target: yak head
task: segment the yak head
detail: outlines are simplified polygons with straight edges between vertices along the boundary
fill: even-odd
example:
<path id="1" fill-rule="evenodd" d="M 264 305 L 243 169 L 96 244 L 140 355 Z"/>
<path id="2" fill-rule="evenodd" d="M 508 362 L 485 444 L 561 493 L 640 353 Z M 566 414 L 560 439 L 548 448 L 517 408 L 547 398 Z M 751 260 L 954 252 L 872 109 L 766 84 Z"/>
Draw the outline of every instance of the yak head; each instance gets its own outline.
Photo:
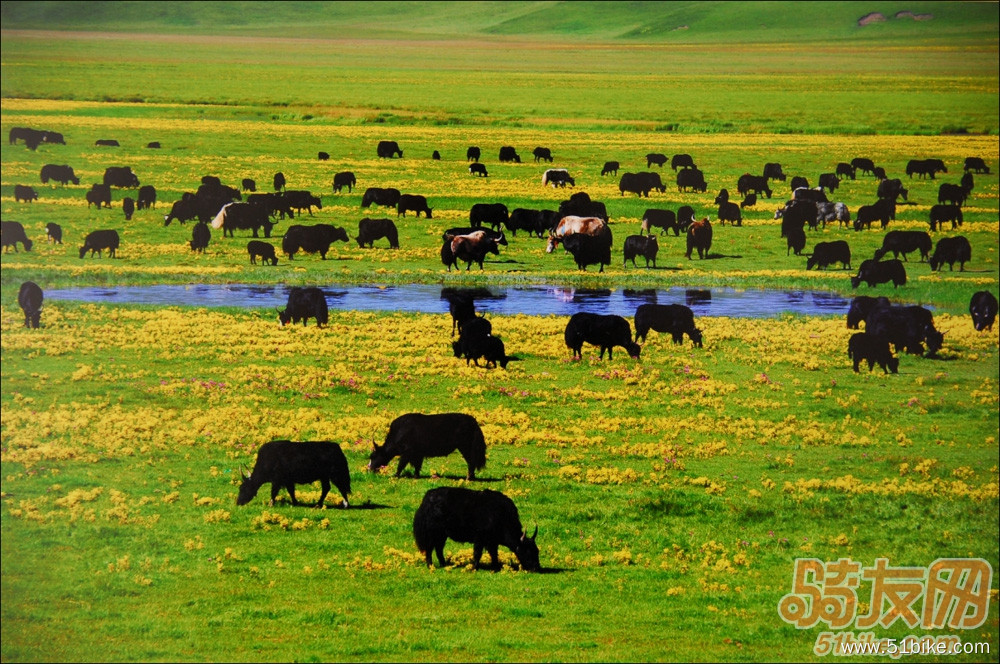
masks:
<path id="1" fill-rule="evenodd" d="M 260 486 L 256 483 L 251 481 L 251 475 L 247 473 L 246 469 L 241 467 L 241 475 L 243 479 L 239 489 L 236 504 L 240 506 L 247 504 L 255 497 Z"/>
<path id="2" fill-rule="evenodd" d="M 286 325 L 290 322 L 292 317 L 287 308 L 284 310 L 276 310 L 279 318 L 279 322 L 282 327 Z"/>
<path id="3" fill-rule="evenodd" d="M 522 568 L 527 571 L 540 571 L 539 550 L 535 541 L 537 536 L 538 530 L 537 525 L 534 534 L 529 538 L 526 531 L 523 532 L 514 551 Z"/>
<path id="4" fill-rule="evenodd" d="M 387 449 L 388 445 L 379 446 L 373 442 L 373 451 L 370 456 L 368 467 L 368 470 L 373 471 L 377 471 L 388 464 L 395 455 Z"/>

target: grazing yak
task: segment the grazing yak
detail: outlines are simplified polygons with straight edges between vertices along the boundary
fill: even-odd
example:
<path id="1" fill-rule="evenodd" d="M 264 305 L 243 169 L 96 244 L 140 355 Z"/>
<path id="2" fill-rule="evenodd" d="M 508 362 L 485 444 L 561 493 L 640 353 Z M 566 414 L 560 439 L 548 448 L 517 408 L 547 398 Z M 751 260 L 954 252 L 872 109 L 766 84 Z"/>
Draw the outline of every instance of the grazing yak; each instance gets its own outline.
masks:
<path id="1" fill-rule="evenodd" d="M 856 170 L 858 170 L 865 174 L 873 174 L 876 167 L 871 159 L 867 158 L 855 158 L 851 160 L 850 165 Z"/>
<path id="2" fill-rule="evenodd" d="M 155 187 L 151 185 L 143 185 L 139 190 L 137 195 L 136 208 L 139 210 L 155 208 L 157 193 Z"/>
<path id="3" fill-rule="evenodd" d="M 649 168 L 654 164 L 662 168 L 667 161 L 667 157 L 661 153 L 650 153 L 646 155 L 647 164 L 647 168 Z"/>
<path id="4" fill-rule="evenodd" d="M 349 242 L 349 238 L 344 228 L 326 224 L 318 224 L 310 226 L 298 225 L 290 225 L 282 239 L 282 250 L 291 261 L 298 250 L 307 253 L 314 253 L 319 252 L 324 261 L 331 244 L 336 241 Z"/>
<path id="5" fill-rule="evenodd" d="M 250 240 L 247 245 L 247 249 L 251 264 L 257 265 L 256 259 L 259 257 L 265 265 L 270 262 L 272 266 L 277 265 L 278 260 L 276 255 L 274 246 L 268 243 L 258 240 Z"/>
<path id="6" fill-rule="evenodd" d="M 122 202 L 122 207 L 124 215 L 126 220 L 130 220 L 134 214 L 136 207 L 134 199 L 130 197 L 125 197 Z"/>
<path id="7" fill-rule="evenodd" d="M 687 235 L 687 245 L 686 256 L 690 261 L 693 250 L 697 249 L 700 260 L 708 256 L 711 247 L 713 231 L 712 226 L 707 217 L 702 220 L 697 222 L 693 222 L 688 228 Z"/>
<path id="8" fill-rule="evenodd" d="M 312 207 L 315 206 L 319 210 L 323 209 L 321 199 L 317 196 L 311 194 L 311 192 L 303 190 L 286 190 L 280 197 L 287 205 L 290 209 L 297 210 L 301 217 L 302 210 L 307 210 L 312 217 Z"/>
<path id="9" fill-rule="evenodd" d="M 656 256 L 658 252 L 658 243 L 655 235 L 633 235 L 626 237 L 623 248 L 624 259 L 623 268 L 631 259 L 633 267 L 637 267 L 635 259 L 638 255 L 646 259 L 646 267 L 648 268 L 651 260 L 654 268 L 656 267 Z"/>
<path id="10" fill-rule="evenodd" d="M 317 326 L 322 327 L 328 323 L 329 316 L 327 303 L 323 293 L 318 287 L 292 287 L 289 292 L 285 310 L 278 310 L 279 323 L 281 328 L 290 323 L 294 324 L 301 320 L 305 328 L 307 324 L 307 319 L 311 317 L 315 319 Z"/>
<path id="11" fill-rule="evenodd" d="M 822 223 L 823 227 L 828 223 L 838 222 L 839 226 L 849 227 L 851 222 L 851 218 L 849 210 L 844 202 L 828 202 L 817 203 L 817 223 Z"/>
<path id="12" fill-rule="evenodd" d="M 487 254 L 500 255 L 496 239 L 481 229 L 470 234 L 454 236 L 450 243 L 450 251 L 453 258 L 453 264 L 457 267 L 457 260 L 464 260 L 467 264 L 467 272 L 471 267 L 471 263 L 477 263 L 482 271 L 484 261 Z"/>
<path id="13" fill-rule="evenodd" d="M 891 180 L 883 180 L 878 183 L 878 187 L 876 195 L 880 198 L 887 198 L 897 202 L 902 195 L 904 201 L 909 200 L 910 190 L 903 186 L 903 181 L 897 178 Z"/>
<path id="14" fill-rule="evenodd" d="M 487 368 L 499 366 L 505 369 L 509 361 L 518 359 L 506 355 L 504 344 L 500 338 L 492 336 L 492 326 L 488 320 L 473 314 L 460 322 L 458 326 L 459 334 L 459 339 L 451 344 L 455 358 L 465 357 L 467 366 L 470 360 L 478 367 L 478 359 L 485 359 Z"/>
<path id="15" fill-rule="evenodd" d="M 685 191 L 690 190 L 703 193 L 707 190 L 707 185 L 702 171 L 695 168 L 678 170 L 676 180 L 678 191 Z"/>
<path id="16" fill-rule="evenodd" d="M 820 189 L 827 189 L 831 194 L 840 186 L 840 179 L 833 173 L 824 173 L 819 176 L 818 185 Z"/>
<path id="17" fill-rule="evenodd" d="M 486 448 L 485 439 L 476 417 L 462 413 L 443 413 L 437 414 L 407 413 L 393 420 L 382 446 L 374 444 L 368 465 L 369 471 L 376 471 L 390 463 L 393 458 L 399 457 L 395 476 L 399 478 L 407 465 L 413 466 L 413 478 L 419 478 L 425 457 L 444 457 L 458 450 L 467 464 L 467 480 L 476 480 L 475 473 L 486 466 Z"/>
<path id="18" fill-rule="evenodd" d="M 549 235 L 546 247 L 546 253 L 552 253 L 557 245 L 568 235 L 574 233 L 584 233 L 590 235 L 597 235 L 603 232 L 607 227 L 607 223 L 599 217 L 585 217 L 573 215 L 567 215 L 561 218 Z"/>
<path id="19" fill-rule="evenodd" d="M 673 304 L 664 305 L 658 304 L 644 304 L 637 307 L 634 318 L 636 331 L 635 336 L 635 342 L 645 341 L 649 330 L 671 334 L 672 340 L 675 344 L 683 344 L 683 335 L 687 334 L 695 347 L 703 347 L 703 336 L 701 330 L 695 327 L 693 312 L 688 306 Z"/>
<path id="20" fill-rule="evenodd" d="M 329 153 L 323 151 L 319 151 L 318 154 L 318 160 L 322 161 L 326 161 L 330 159 L 330 157 Z"/>
<path id="21" fill-rule="evenodd" d="M 120 188 L 137 188 L 141 185 L 138 178 L 129 166 L 117 167 L 112 166 L 107 168 L 103 177 L 103 184 Z"/>
<path id="22" fill-rule="evenodd" d="M 273 177 L 273 191 L 278 192 L 283 191 L 286 187 L 286 178 L 282 172 L 276 172 Z"/>
<path id="23" fill-rule="evenodd" d="M 769 182 L 767 176 L 758 176 L 747 173 L 740 176 L 738 180 L 737 187 L 739 194 L 744 196 L 752 191 L 758 195 L 764 194 L 769 200 L 772 195 L 772 191 L 769 186 Z"/>
<path id="24" fill-rule="evenodd" d="M 745 195 L 743 202 L 742 200 L 739 205 L 742 210 L 748 207 L 754 207 L 757 203 L 757 193 L 750 192 Z"/>
<path id="25" fill-rule="evenodd" d="M 880 182 L 888 179 L 885 169 L 882 167 L 875 167 L 872 172 L 876 180 Z"/>
<path id="26" fill-rule="evenodd" d="M 521 163 L 521 159 L 513 146 L 501 146 L 499 153 L 499 161 L 502 163 L 514 162 L 515 163 Z"/>
<path id="27" fill-rule="evenodd" d="M 62 228 L 59 224 L 52 222 L 46 223 L 47 238 L 47 242 L 52 242 L 58 244 L 62 244 Z"/>
<path id="28" fill-rule="evenodd" d="M 964 263 L 971 260 L 971 245 L 965 236 L 942 237 L 937 243 L 929 262 L 932 271 L 939 271 L 945 263 L 949 264 L 949 268 L 953 271 L 954 262 L 960 262 L 960 271 L 964 271 Z"/>
<path id="29" fill-rule="evenodd" d="M 731 201 L 727 201 L 720 204 L 718 210 L 718 217 L 720 225 L 724 225 L 724 221 L 729 221 L 731 225 L 742 226 L 742 215 L 740 206 Z"/>
<path id="30" fill-rule="evenodd" d="M 401 194 L 399 190 L 394 188 L 386 188 L 368 187 L 364 193 L 361 204 L 361 208 L 367 208 L 374 204 L 385 207 L 390 207 L 395 208 L 400 200 Z"/>
<path id="31" fill-rule="evenodd" d="M 534 160 L 537 164 L 541 159 L 550 163 L 553 162 L 553 159 L 550 148 L 540 147 L 536 147 L 533 151 Z"/>
<path id="32" fill-rule="evenodd" d="M 794 192 L 798 189 L 810 189 L 808 181 L 805 177 L 799 176 L 792 176 L 790 183 L 790 189 L 793 193 L 794 198 Z"/>
<path id="33" fill-rule="evenodd" d="M 337 488 L 343 499 L 342 506 L 347 508 L 350 491 L 350 477 L 348 463 L 339 445 L 328 441 L 317 441 L 295 442 L 287 440 L 279 440 L 266 443 L 259 448 L 252 473 L 242 472 L 243 480 L 239 489 L 237 505 L 242 506 L 254 499 L 262 484 L 271 483 L 270 505 L 273 505 L 281 487 L 287 490 L 293 506 L 299 505 L 295 495 L 295 484 L 311 484 L 317 481 L 321 483 L 322 491 L 315 507 L 323 507 L 325 499 L 330 490 L 331 484 Z"/>
<path id="34" fill-rule="evenodd" d="M 853 362 L 853 371 L 858 374 L 861 361 L 867 361 L 870 372 L 877 363 L 886 374 L 891 373 L 898 373 L 899 358 L 894 357 L 890 349 L 889 342 L 885 337 L 866 332 L 854 333 L 849 340 L 848 347 L 848 356 Z"/>
<path id="35" fill-rule="evenodd" d="M 939 172 L 948 173 L 947 168 L 941 159 L 925 159 L 923 160 L 911 160 L 907 163 L 906 170 L 907 175 L 911 178 L 916 173 L 920 179 L 926 176 L 931 179 L 935 179 L 935 174 Z"/>
<path id="36" fill-rule="evenodd" d="M 147 146 L 146 144 L 147 149 L 160 149 L 162 144 L 158 141 L 152 141 L 147 143 Z"/>
<path id="37" fill-rule="evenodd" d="M 659 173 L 652 172 L 648 172 L 630 173 L 626 173 L 621 176 L 619 186 L 620 193 L 623 195 L 627 192 L 635 193 L 641 197 L 643 196 L 648 197 L 650 191 L 654 189 L 662 193 L 667 190 L 661 179 Z"/>
<path id="38" fill-rule="evenodd" d="M 817 202 L 815 203 L 828 202 L 828 199 L 824 190 L 820 188 L 807 188 L 802 187 L 793 189 L 792 196 L 792 200 L 799 201 L 799 200 Z"/>
<path id="39" fill-rule="evenodd" d="M 353 172 L 346 171 L 342 172 L 336 173 L 332 182 L 332 189 L 334 193 L 340 193 L 345 186 L 351 193 L 356 183 L 356 178 Z"/>
<path id="40" fill-rule="evenodd" d="M 979 291 L 974 293 L 970 300 L 969 311 L 973 321 L 975 330 L 980 332 L 984 330 L 992 330 L 998 311 L 998 300 L 993 294 L 987 291 Z"/>
<path id="41" fill-rule="evenodd" d="M 38 194 L 32 187 L 24 185 L 15 185 L 14 190 L 14 196 L 15 202 L 32 202 L 38 199 Z"/>
<path id="42" fill-rule="evenodd" d="M 620 346 L 634 359 L 639 359 L 641 347 L 632 340 L 631 329 L 627 320 L 620 316 L 581 312 L 573 315 L 568 322 L 564 332 L 564 339 L 567 346 L 571 351 L 573 359 L 582 359 L 582 347 L 585 342 L 599 347 L 601 360 L 606 350 L 610 361 L 613 347 Z"/>
<path id="43" fill-rule="evenodd" d="M 964 205 L 970 191 L 960 185 L 951 183 L 942 183 L 939 188 L 938 199 L 938 203 L 942 205 L 948 203 L 960 207 Z"/>
<path id="44" fill-rule="evenodd" d="M 617 175 L 620 165 L 618 161 L 606 161 L 602 167 L 601 176 L 612 174 Z"/>
<path id="45" fill-rule="evenodd" d="M 922 231 L 889 231 L 883 238 L 882 246 L 874 252 L 874 260 L 881 260 L 888 252 L 892 252 L 894 257 L 898 259 L 901 254 L 907 261 L 907 254 L 919 250 L 921 257 L 921 261 L 927 261 L 932 248 L 932 240 L 928 232 Z"/>
<path id="46" fill-rule="evenodd" d="M 509 219 L 508 207 L 502 203 L 477 203 L 472 205 L 469 216 L 471 228 L 477 229 L 485 225 L 489 226 L 494 230 L 499 230 Z"/>
<path id="47" fill-rule="evenodd" d="M 543 186 L 551 185 L 554 187 L 564 187 L 568 184 L 575 187 L 575 179 L 569 173 L 567 169 L 548 169 L 543 173 L 542 180 Z"/>
<path id="48" fill-rule="evenodd" d="M 413 211 L 418 218 L 422 211 L 427 219 L 432 219 L 432 209 L 428 206 L 426 198 L 422 195 L 402 194 L 397 204 L 397 216 L 401 215 L 405 217 L 407 211 Z"/>
<path id="49" fill-rule="evenodd" d="M 890 301 L 884 296 L 875 297 L 867 296 L 855 296 L 851 303 L 847 315 L 847 327 L 850 329 L 858 329 L 861 322 L 866 321 L 873 310 L 878 307 L 886 307 L 890 306 Z"/>
<path id="50" fill-rule="evenodd" d="M 120 245 L 120 238 L 117 230 L 97 230 L 88 234 L 85 238 L 84 244 L 79 250 L 79 256 L 82 260 L 85 256 L 88 249 L 92 258 L 96 252 L 99 257 L 103 257 L 103 250 L 107 249 L 109 252 L 109 258 L 115 258 L 117 249 Z"/>
<path id="51" fill-rule="evenodd" d="M 478 177 L 488 177 L 488 172 L 485 165 L 477 162 L 474 162 L 468 166 L 469 173 L 474 175 Z"/>
<path id="52" fill-rule="evenodd" d="M 467 153 L 466 155 L 467 161 L 471 161 L 478 162 L 481 157 L 481 151 L 479 147 L 475 146 L 471 146 L 467 148 Z"/>
<path id="53" fill-rule="evenodd" d="M 886 198 L 881 198 L 876 203 L 869 205 L 864 205 L 859 208 L 853 224 L 855 231 L 860 231 L 864 228 L 870 229 L 873 222 L 880 221 L 881 228 L 885 229 L 891 220 L 895 219 L 896 204 L 893 200 Z"/>
<path id="54" fill-rule="evenodd" d="M 895 288 L 906 284 L 906 272 L 903 264 L 900 260 L 878 261 L 869 259 L 862 262 L 857 275 L 851 278 L 852 288 L 857 289 L 861 282 L 865 282 L 870 287 L 885 283 L 892 282 Z"/>
<path id="55" fill-rule="evenodd" d="M 780 163 L 764 163 L 763 176 L 769 179 L 785 182 L 786 177 L 782 170 Z"/>
<path id="56" fill-rule="evenodd" d="M 673 155 L 671 159 L 671 166 L 672 170 L 676 171 L 680 168 L 697 168 L 691 156 L 685 153 L 679 153 Z"/>
<path id="57" fill-rule="evenodd" d="M 585 271 L 588 265 L 599 264 L 599 272 L 603 272 L 604 265 L 611 265 L 611 249 L 613 241 L 611 230 L 606 226 L 596 234 L 582 233 L 567 233 L 562 238 L 562 242 L 566 251 L 572 255 L 578 268 Z"/>
<path id="58" fill-rule="evenodd" d="M 105 184 L 98 184 L 96 183 L 92 185 L 90 190 L 85 193 L 85 198 L 88 203 L 88 208 L 93 204 L 99 209 L 103 207 L 111 208 L 111 191 L 109 186 Z"/>
<path id="59" fill-rule="evenodd" d="M 836 165 L 835 173 L 838 178 L 850 178 L 852 181 L 856 179 L 856 168 L 850 164 L 845 162 L 841 162 Z"/>
<path id="60" fill-rule="evenodd" d="M 592 217 L 597 217 L 607 222 L 609 221 L 606 207 L 603 202 L 591 200 L 590 196 L 585 191 L 572 194 L 569 199 L 561 202 L 559 206 L 558 213 L 560 218 L 567 216 Z"/>
<path id="61" fill-rule="evenodd" d="M 647 209 L 644 214 L 642 220 L 641 229 L 643 233 L 649 233 L 653 227 L 661 229 L 659 234 L 665 234 L 668 230 L 672 229 L 676 237 L 683 230 L 682 225 L 678 223 L 676 214 L 672 210 L 660 209 Z"/>
<path id="62" fill-rule="evenodd" d="M 848 243 L 843 240 L 835 240 L 837 241 L 820 242 L 815 245 L 812 255 L 807 259 L 807 270 L 811 269 L 815 266 L 824 269 L 833 263 L 840 262 L 844 269 L 851 269 L 851 252 Z"/>
<path id="63" fill-rule="evenodd" d="M 981 157 L 967 157 L 964 161 L 964 171 L 968 172 L 972 171 L 978 174 L 981 173 L 990 174 L 990 168 Z"/>
<path id="64" fill-rule="evenodd" d="M 924 353 L 924 343 L 926 343 L 929 356 L 934 356 L 943 345 L 943 333 L 935 329 L 931 312 L 920 306 L 891 306 L 885 307 L 874 307 L 866 319 L 866 333 L 883 337 L 895 347 L 897 353 L 905 349 L 906 353 L 920 355 Z"/>
<path id="65" fill-rule="evenodd" d="M 377 219 L 364 218 L 359 221 L 357 241 L 360 248 L 368 247 L 373 248 L 374 241 L 385 238 L 389 240 L 390 249 L 399 249 L 398 235 L 398 231 L 394 223 L 389 218 Z"/>
<path id="66" fill-rule="evenodd" d="M 473 566 L 478 568 L 483 551 L 489 552 L 493 570 L 499 570 L 501 566 L 497 550 L 501 544 L 514 552 L 522 569 L 533 572 L 540 571 L 539 552 L 536 542 L 538 527 L 530 538 L 522 527 L 517 508 L 511 499 L 499 492 L 488 490 L 477 491 L 460 487 L 439 487 L 427 491 L 414 516 L 413 530 L 416 546 L 424 555 L 429 568 L 432 564 L 432 553 L 436 551 L 439 567 L 445 567 L 444 547 L 447 540 L 473 544 Z"/>
<path id="67" fill-rule="evenodd" d="M 394 158 L 398 155 L 399 159 L 403 157 L 403 153 L 396 141 L 389 141 L 383 140 L 378 143 L 377 148 L 377 156 L 380 158 Z"/>
<path id="68" fill-rule="evenodd" d="M 44 298 L 42 289 L 35 283 L 31 281 L 26 281 L 21 284 L 18 295 L 18 303 L 24 314 L 26 328 L 39 328 L 43 301 Z"/>
<path id="69" fill-rule="evenodd" d="M 244 178 L 241 183 L 242 191 L 247 192 L 257 192 L 255 180 L 248 178 Z"/>
<path id="70" fill-rule="evenodd" d="M 75 185 L 79 185 L 80 181 L 75 175 L 73 169 L 67 165 L 62 165 L 46 164 L 41 168 L 40 175 L 40 179 L 43 184 L 47 184 L 51 180 L 59 183 L 65 185 L 71 182 Z"/>
<path id="71" fill-rule="evenodd" d="M 190 242 L 190 247 L 192 251 L 203 253 L 207 247 L 211 239 L 211 232 L 208 225 L 204 222 L 199 221 L 192 229 L 192 239 Z"/>
<path id="72" fill-rule="evenodd" d="M 258 230 L 263 229 L 264 237 L 270 238 L 273 225 L 271 221 L 266 208 L 246 202 L 233 202 L 223 206 L 211 222 L 212 229 L 223 229 L 223 236 L 234 237 L 234 230 L 252 230 L 253 237 L 259 237 Z"/>
<path id="73" fill-rule="evenodd" d="M 518 230 L 523 230 L 539 238 L 543 237 L 544 233 L 554 227 L 558 220 L 553 218 L 557 216 L 557 212 L 550 210 L 540 210 L 520 208 L 516 208 L 510 214 L 504 225 L 515 237 Z"/>
<path id="74" fill-rule="evenodd" d="M 120 143 L 115 139 L 97 139 L 95 142 L 95 146 L 114 147 L 120 147 Z"/>

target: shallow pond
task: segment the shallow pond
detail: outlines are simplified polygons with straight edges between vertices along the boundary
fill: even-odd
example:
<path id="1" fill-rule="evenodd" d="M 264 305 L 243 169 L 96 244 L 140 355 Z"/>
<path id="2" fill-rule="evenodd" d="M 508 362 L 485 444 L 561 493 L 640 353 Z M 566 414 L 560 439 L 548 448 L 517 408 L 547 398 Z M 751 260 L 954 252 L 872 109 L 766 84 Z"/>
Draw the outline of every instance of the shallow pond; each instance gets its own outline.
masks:
<path id="1" fill-rule="evenodd" d="M 687 304 L 697 316 L 767 318 L 789 313 L 803 315 L 845 315 L 850 301 L 839 295 L 827 292 L 717 289 L 695 290 L 680 288 L 637 290 L 611 290 L 548 286 L 529 287 L 492 287 L 488 289 L 474 289 L 477 311 L 498 314 L 516 314 L 568 316 L 581 311 L 632 316 L 639 305 L 648 303 Z M 46 299 L 94 302 L 214 307 L 284 308 L 289 287 L 283 286 L 196 284 L 52 289 L 45 292 Z M 446 313 L 448 309 L 447 293 L 456 289 L 414 284 L 388 286 L 366 285 L 322 286 L 330 309 Z"/>

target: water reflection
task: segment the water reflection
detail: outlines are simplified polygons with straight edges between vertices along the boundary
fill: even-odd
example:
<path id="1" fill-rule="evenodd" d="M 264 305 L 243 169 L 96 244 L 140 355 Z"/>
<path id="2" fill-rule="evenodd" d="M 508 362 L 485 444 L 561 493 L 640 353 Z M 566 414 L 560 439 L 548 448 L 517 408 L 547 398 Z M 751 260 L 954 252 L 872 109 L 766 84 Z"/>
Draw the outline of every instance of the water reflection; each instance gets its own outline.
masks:
<path id="1" fill-rule="evenodd" d="M 555 286 L 475 288 L 467 289 L 447 288 L 431 285 L 407 285 L 395 286 L 363 285 L 351 286 L 331 285 L 322 288 L 331 309 L 444 313 L 448 311 L 448 298 L 460 294 L 473 297 L 478 311 L 506 315 L 519 314 L 568 316 L 580 311 L 615 314 L 632 317 L 638 305 L 652 303 L 685 303 L 699 316 L 772 317 L 786 313 L 806 315 L 833 315 L 846 313 L 850 301 L 836 294 L 825 292 L 715 289 L 711 290 L 675 288 L 665 289 L 589 289 Z M 186 286 L 171 285 L 53 289 L 45 292 L 46 299 L 55 300 L 211 307 L 281 308 L 286 304 L 289 287 L 240 284 L 197 284 Z"/>

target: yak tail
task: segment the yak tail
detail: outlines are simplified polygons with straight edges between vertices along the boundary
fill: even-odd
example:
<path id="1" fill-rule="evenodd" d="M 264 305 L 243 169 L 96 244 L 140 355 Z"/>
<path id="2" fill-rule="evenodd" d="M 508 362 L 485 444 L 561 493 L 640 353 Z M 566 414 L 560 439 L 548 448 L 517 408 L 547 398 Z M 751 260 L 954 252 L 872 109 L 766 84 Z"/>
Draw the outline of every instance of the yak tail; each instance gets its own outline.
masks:
<path id="1" fill-rule="evenodd" d="M 467 462 L 477 471 L 485 468 L 486 462 L 486 447 L 485 440 L 480 430 L 475 438 L 471 442 Z"/>
<path id="2" fill-rule="evenodd" d="M 224 205 L 213 219 L 210 226 L 214 229 L 219 229 L 223 227 L 224 222 L 227 209 L 231 203 L 230 204 Z"/>

